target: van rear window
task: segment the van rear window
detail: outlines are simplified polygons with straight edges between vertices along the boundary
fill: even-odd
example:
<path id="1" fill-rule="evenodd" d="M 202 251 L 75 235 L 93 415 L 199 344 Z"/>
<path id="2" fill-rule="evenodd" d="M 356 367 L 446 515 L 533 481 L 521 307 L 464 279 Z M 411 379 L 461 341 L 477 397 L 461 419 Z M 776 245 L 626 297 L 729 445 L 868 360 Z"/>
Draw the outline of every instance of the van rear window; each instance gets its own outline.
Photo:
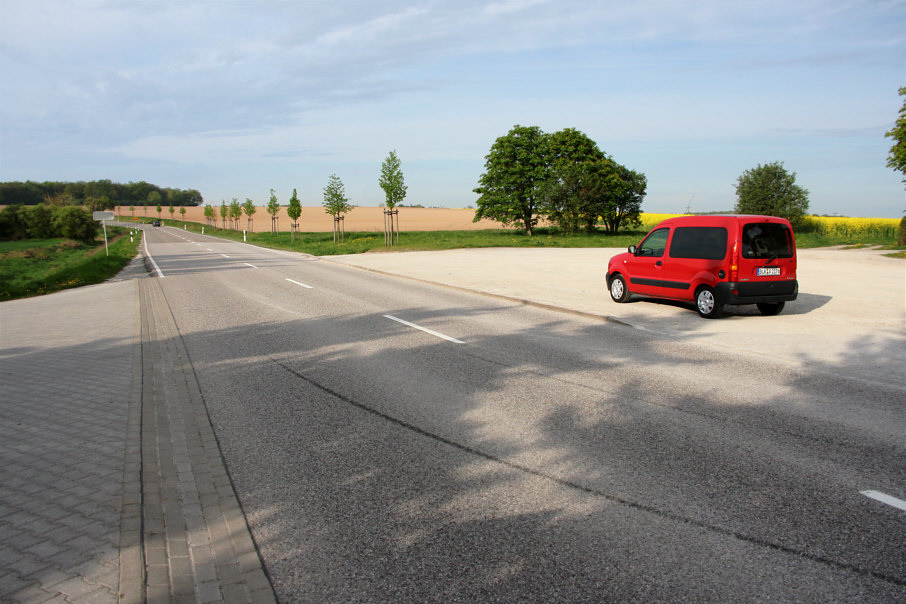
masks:
<path id="1" fill-rule="evenodd" d="M 742 257 L 747 258 L 789 258 L 794 255 L 794 251 L 790 229 L 785 224 L 773 223 L 751 223 L 743 225 L 742 250 Z"/>
<path id="2" fill-rule="evenodd" d="M 722 227 L 677 227 L 674 231 L 669 254 L 673 258 L 709 259 L 716 260 L 722 259 L 726 256 L 728 234 L 726 229 Z"/>

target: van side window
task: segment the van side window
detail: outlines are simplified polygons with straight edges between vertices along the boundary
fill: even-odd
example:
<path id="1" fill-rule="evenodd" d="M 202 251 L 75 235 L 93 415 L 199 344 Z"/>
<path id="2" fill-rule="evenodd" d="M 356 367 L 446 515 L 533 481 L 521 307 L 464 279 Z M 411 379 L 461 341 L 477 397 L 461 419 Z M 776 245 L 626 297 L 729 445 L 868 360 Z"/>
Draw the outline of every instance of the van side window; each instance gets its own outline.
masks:
<path id="1" fill-rule="evenodd" d="M 669 232 L 669 228 L 662 228 L 651 232 L 640 245 L 637 251 L 637 256 L 645 256 L 662 257 L 667 243 Z"/>
<path id="2" fill-rule="evenodd" d="M 742 250 L 742 257 L 747 258 L 769 259 L 776 258 L 792 258 L 793 252 L 792 238 L 789 229 L 786 225 L 777 223 L 751 223 L 743 225 Z"/>
<path id="3" fill-rule="evenodd" d="M 727 250 L 728 231 L 722 227 L 676 227 L 674 232 L 670 247 L 669 256 L 673 258 L 707 259 L 720 260 L 726 256 Z"/>

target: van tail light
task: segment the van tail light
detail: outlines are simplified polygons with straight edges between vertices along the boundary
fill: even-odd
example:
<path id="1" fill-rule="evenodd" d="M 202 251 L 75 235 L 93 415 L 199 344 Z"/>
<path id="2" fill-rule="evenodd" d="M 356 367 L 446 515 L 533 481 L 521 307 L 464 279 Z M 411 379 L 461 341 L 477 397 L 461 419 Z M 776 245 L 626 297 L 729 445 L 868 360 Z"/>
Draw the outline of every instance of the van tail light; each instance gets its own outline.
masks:
<path id="1" fill-rule="evenodd" d="M 731 254 L 730 274 L 729 281 L 732 282 L 738 282 L 739 254 L 739 240 L 734 241 Z"/>

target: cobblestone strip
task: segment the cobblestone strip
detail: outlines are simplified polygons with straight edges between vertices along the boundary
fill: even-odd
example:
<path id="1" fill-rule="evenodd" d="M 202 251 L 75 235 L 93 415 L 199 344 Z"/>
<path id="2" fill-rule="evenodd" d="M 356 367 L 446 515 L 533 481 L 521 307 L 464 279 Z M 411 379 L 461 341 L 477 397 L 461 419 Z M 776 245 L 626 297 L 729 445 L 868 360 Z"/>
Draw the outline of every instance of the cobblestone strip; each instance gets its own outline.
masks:
<path id="1" fill-rule="evenodd" d="M 142 393 L 142 323 L 140 289 L 136 285 L 132 363 L 132 375 L 127 422 L 123 478 L 123 497 L 120 528 L 119 601 L 124 604 L 138 604 L 144 601 L 145 568 L 142 538 L 141 431 Z"/>
<path id="2" fill-rule="evenodd" d="M 149 602 L 275 602 L 274 592 L 267 578 L 223 462 L 192 367 L 158 280 L 145 279 L 140 282 L 142 326 L 142 478 L 144 555 L 146 567 L 145 593 Z"/>

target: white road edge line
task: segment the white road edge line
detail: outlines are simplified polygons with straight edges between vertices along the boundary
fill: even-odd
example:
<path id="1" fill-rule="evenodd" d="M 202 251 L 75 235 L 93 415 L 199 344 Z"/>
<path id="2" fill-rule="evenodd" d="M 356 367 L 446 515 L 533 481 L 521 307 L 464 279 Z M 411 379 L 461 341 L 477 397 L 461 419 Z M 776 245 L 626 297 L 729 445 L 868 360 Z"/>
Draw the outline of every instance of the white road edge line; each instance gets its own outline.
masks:
<path id="1" fill-rule="evenodd" d="M 157 273 L 160 278 L 164 278 L 164 275 L 159 267 L 151 255 L 148 249 L 147 238 L 146 234 L 142 229 L 142 235 L 144 250 L 145 254 L 150 261 L 153 267 Z"/>
<path id="2" fill-rule="evenodd" d="M 872 490 L 867 490 L 865 491 L 860 491 L 860 494 L 904 511 L 906 511 L 906 501 L 904 501 L 881 492 Z"/>
<path id="3" fill-rule="evenodd" d="M 413 323 L 403 320 L 391 315 L 383 315 L 384 317 L 408 326 L 451 342 L 455 343 L 464 344 L 465 342 L 440 333 Z"/>
<path id="4" fill-rule="evenodd" d="M 297 281 L 287 278 L 285 279 L 290 282 L 305 288 L 312 289 L 313 289 L 313 287 Z"/>
<path id="5" fill-rule="evenodd" d="M 252 264 L 248 263 L 244 263 L 244 264 L 253 268 L 260 268 Z"/>

